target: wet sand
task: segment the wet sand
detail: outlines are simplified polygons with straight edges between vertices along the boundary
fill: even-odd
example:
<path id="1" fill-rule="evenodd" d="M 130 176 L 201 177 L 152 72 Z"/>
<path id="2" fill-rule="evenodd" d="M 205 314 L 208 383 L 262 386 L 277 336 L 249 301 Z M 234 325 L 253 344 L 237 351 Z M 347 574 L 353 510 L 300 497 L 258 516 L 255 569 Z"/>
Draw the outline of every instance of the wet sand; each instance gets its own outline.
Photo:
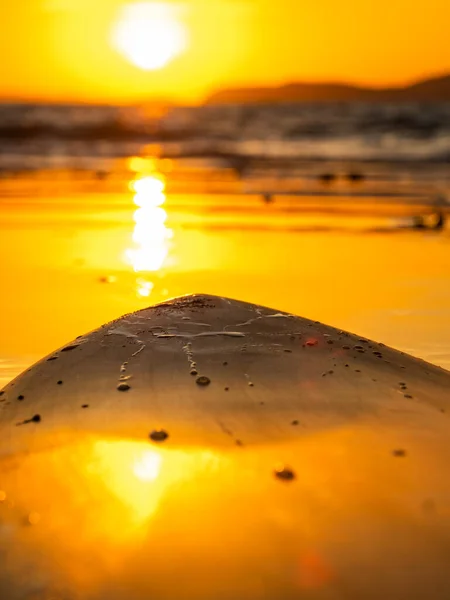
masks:
<path id="1" fill-rule="evenodd" d="M 179 295 L 198 292 L 227 296 L 284 310 L 367 336 L 450 369 L 450 237 L 447 230 L 439 233 L 391 229 L 392 221 L 363 217 L 316 217 L 273 212 L 271 207 L 241 211 L 232 197 L 227 210 L 207 211 L 201 197 L 188 200 L 167 198 L 138 208 L 134 193 L 69 195 L 54 193 L 42 197 L 10 194 L 0 198 L 0 270 L 2 281 L 0 328 L 0 384 L 4 384 L 46 353 L 118 316 Z"/>

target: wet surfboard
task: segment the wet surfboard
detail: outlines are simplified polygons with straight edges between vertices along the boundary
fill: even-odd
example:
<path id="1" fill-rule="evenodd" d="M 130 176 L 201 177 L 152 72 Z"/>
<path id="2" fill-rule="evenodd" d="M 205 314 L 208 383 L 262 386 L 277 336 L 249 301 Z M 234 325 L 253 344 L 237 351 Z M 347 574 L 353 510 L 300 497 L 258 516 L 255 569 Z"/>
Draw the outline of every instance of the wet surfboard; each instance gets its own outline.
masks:
<path id="1" fill-rule="evenodd" d="M 196 295 L 177 299 L 125 316 L 67 344 L 15 379 L 0 394 L 0 597 L 5 600 L 240 599 L 439 599 L 450 597 L 450 443 L 450 373 L 375 342 L 312 321 L 259 306 L 212 296 Z"/>

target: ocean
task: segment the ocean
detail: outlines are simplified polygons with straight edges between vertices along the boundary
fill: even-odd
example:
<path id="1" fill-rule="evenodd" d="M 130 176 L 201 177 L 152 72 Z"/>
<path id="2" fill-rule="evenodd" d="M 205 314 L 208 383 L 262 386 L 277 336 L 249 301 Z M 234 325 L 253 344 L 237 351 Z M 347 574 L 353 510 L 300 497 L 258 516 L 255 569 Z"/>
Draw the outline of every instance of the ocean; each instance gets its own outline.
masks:
<path id="1" fill-rule="evenodd" d="M 197 107 L 173 107 L 162 111 L 144 107 L 85 106 L 76 105 L 0 104 L 0 169 L 32 169 L 60 166 L 75 168 L 87 166 L 85 159 L 110 159 L 135 153 L 148 143 L 161 143 L 164 152 L 185 156 L 196 155 L 233 155 L 257 158 L 353 161 L 429 162 L 448 164 L 450 160 L 450 103 L 436 104 L 368 104 L 325 103 L 319 104 L 238 105 L 209 105 Z"/>

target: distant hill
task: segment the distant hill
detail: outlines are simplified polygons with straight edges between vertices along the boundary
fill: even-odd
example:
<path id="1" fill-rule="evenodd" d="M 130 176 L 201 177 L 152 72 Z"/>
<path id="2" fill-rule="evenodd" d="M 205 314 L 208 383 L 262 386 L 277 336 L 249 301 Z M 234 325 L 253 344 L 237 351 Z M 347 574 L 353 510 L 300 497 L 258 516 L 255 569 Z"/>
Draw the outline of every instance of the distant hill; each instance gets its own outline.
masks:
<path id="1" fill-rule="evenodd" d="M 226 89 L 213 94 L 206 100 L 206 104 L 253 103 L 284 103 L 309 102 L 450 102 L 450 74 L 444 76 L 427 79 L 405 87 L 377 89 L 336 83 L 293 83 L 278 87 L 267 87 Z"/>

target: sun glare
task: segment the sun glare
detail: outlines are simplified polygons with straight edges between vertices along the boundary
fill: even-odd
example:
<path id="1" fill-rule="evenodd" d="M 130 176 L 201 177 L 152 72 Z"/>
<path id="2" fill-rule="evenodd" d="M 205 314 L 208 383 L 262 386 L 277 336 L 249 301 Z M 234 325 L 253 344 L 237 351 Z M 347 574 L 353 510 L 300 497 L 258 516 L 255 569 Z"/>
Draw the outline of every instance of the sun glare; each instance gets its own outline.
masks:
<path id="1" fill-rule="evenodd" d="M 184 50 L 187 44 L 187 34 L 185 26 L 181 22 L 175 6 L 163 3 L 143 2 L 138 2 L 123 6 L 113 30 L 112 37 L 115 48 L 128 60 L 134 65 L 143 70 L 155 70 L 163 68 Z"/>
<path id="2" fill-rule="evenodd" d="M 161 270 L 168 256 L 172 230 L 166 226 L 167 214 L 162 207 L 166 201 L 165 182 L 161 175 L 156 174 L 138 177 L 130 182 L 129 189 L 134 192 L 133 201 L 136 207 L 134 214 L 134 228 L 132 237 L 133 245 L 125 252 L 125 259 L 133 268 L 136 273 L 147 274 L 147 276 L 142 276 L 136 279 L 137 295 L 142 298 L 150 297 L 154 287 L 154 283 L 148 279 L 151 274 Z"/>

